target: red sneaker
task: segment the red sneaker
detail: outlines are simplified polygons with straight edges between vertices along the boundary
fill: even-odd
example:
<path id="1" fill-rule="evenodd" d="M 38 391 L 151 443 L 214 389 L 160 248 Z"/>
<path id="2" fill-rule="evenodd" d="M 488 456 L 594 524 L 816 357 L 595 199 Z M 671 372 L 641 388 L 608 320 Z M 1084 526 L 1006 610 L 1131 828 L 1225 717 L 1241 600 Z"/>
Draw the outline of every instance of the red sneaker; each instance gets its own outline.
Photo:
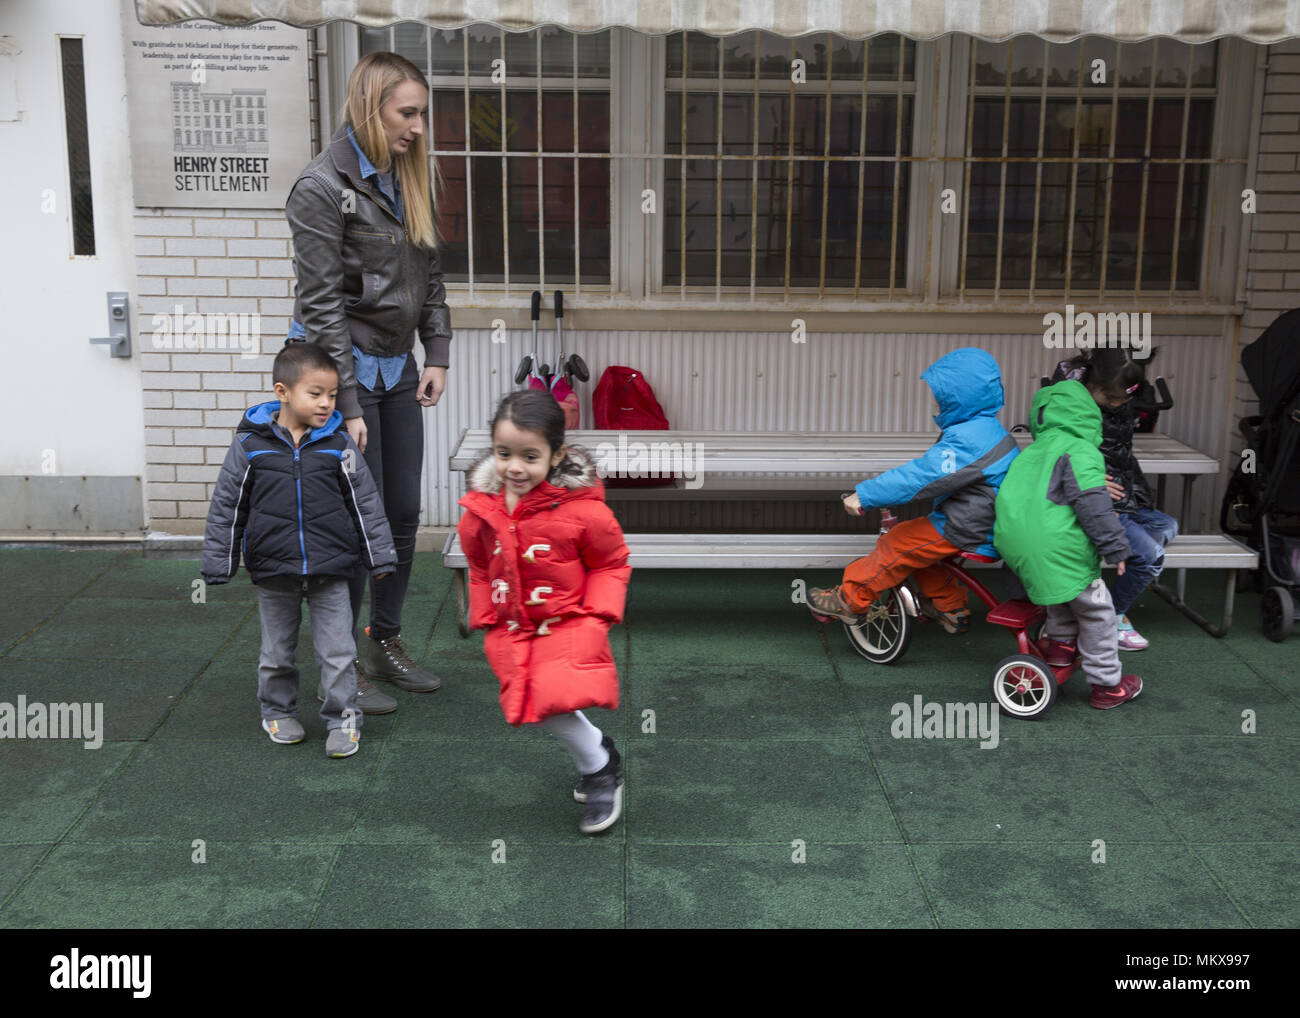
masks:
<path id="1" fill-rule="evenodd" d="M 1091 696 L 1091 706 L 1100 709 L 1111 709 L 1137 697 L 1143 689 L 1142 679 L 1136 675 L 1124 675 L 1117 686 L 1109 686 L 1093 685 Z"/>
<path id="2" fill-rule="evenodd" d="M 1053 639 L 1047 639 L 1043 641 L 1045 650 L 1044 659 L 1049 666 L 1055 668 L 1066 667 L 1073 663 L 1077 654 L 1077 645 L 1073 642 L 1058 641 Z"/>

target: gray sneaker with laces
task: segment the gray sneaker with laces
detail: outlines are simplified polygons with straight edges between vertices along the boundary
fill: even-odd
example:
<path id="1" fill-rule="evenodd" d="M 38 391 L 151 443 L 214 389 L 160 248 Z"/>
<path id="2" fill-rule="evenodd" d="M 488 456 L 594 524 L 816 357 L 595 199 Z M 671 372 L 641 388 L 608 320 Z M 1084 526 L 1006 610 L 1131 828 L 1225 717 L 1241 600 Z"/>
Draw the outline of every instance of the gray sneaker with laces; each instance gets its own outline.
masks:
<path id="1" fill-rule="evenodd" d="M 302 725 L 293 717 L 273 719 L 262 719 L 262 728 L 269 736 L 272 742 L 283 745 L 295 744 L 305 740 L 305 731 Z"/>
<path id="2" fill-rule="evenodd" d="M 355 754 L 359 748 L 360 731 L 355 728 L 337 728 L 331 729 L 327 738 L 325 751 L 328 758 L 343 758 Z"/>

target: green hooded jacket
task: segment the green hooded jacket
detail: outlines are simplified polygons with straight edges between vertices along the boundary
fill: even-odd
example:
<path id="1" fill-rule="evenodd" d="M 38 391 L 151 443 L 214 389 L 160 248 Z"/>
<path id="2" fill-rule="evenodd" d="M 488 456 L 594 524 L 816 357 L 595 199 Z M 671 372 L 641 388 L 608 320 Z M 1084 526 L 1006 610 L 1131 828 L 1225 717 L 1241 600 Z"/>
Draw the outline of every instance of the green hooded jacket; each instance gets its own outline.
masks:
<path id="1" fill-rule="evenodd" d="M 994 544 L 1007 565 L 1017 574 L 1034 604 L 1046 605 L 1070 602 L 1100 576 L 1100 558 L 1114 564 L 1130 556 L 1130 547 L 1105 485 L 1105 462 L 1099 448 L 1102 438 L 1100 409 L 1084 385 L 1069 379 L 1039 390 L 1033 399 L 1029 421 L 1034 440 L 1012 463 L 997 495 Z"/>

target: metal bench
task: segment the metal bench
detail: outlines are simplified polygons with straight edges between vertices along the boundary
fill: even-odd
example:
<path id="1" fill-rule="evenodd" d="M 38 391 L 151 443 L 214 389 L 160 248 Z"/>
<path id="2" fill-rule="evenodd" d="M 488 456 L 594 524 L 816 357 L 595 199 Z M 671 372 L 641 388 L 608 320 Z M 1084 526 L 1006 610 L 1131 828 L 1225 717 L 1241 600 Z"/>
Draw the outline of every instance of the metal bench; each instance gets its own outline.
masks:
<path id="1" fill-rule="evenodd" d="M 699 475 L 696 482 L 677 477 L 671 485 L 643 488 L 606 487 L 606 499 L 623 501 L 684 497 L 710 500 L 747 498 L 796 499 L 843 490 L 849 481 L 897 467 L 924 454 L 937 439 L 937 432 L 800 433 L 796 432 L 627 431 L 579 429 L 568 432 L 567 441 L 583 446 L 595 456 L 602 447 L 611 452 L 637 447 L 656 452 L 658 465 L 671 464 L 674 450 L 693 455 L 687 466 Z M 1178 475 L 1183 478 L 1180 524 L 1190 520 L 1192 485 L 1198 475 L 1219 473 L 1219 461 L 1169 436 L 1154 434 L 1134 435 L 1134 448 L 1141 467 L 1156 483 L 1157 504 L 1163 505 L 1167 476 Z M 452 470 L 466 470 L 491 442 L 487 428 L 464 429 L 449 462 Z M 1032 440 L 1026 431 L 1014 434 L 1022 448 Z"/>
<path id="2" fill-rule="evenodd" d="M 629 534 L 624 536 L 630 552 L 629 564 L 635 569 L 842 569 L 856 558 L 869 554 L 875 547 L 877 535 L 805 534 Z M 1231 624 L 1237 570 L 1257 568 L 1258 553 L 1225 535 L 1178 535 L 1166 550 L 1165 569 L 1179 570 L 1175 592 L 1156 584 L 1151 588 L 1216 638 L 1224 635 Z M 1213 625 L 1184 603 L 1184 569 L 1227 569 L 1222 627 Z M 455 532 L 450 533 L 443 551 L 443 565 L 454 570 L 460 636 L 468 636 L 467 561 Z M 1000 568 L 1000 564 L 963 562 L 967 568 Z"/>

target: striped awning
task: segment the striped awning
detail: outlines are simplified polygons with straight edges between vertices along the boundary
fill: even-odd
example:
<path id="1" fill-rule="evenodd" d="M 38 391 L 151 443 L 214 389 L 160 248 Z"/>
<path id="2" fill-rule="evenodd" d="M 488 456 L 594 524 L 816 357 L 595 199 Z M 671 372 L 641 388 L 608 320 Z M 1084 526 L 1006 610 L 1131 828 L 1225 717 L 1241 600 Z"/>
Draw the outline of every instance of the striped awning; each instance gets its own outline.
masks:
<path id="1" fill-rule="evenodd" d="M 1057 43 L 1092 34 L 1130 42 L 1156 36 L 1197 43 L 1227 36 L 1268 44 L 1300 36 L 1300 0 L 134 0 L 141 25 L 167 26 L 199 18 L 236 26 L 271 20 L 307 28 L 343 19 L 374 29 L 409 20 L 447 29 L 483 22 L 516 31 L 549 24 L 580 33 L 623 26 L 652 35 L 691 29 L 717 36 L 758 29 L 788 36 L 830 31 L 853 39 L 893 32 L 921 41 L 956 32 L 996 42 L 1020 34 L 1032 34 Z"/>

